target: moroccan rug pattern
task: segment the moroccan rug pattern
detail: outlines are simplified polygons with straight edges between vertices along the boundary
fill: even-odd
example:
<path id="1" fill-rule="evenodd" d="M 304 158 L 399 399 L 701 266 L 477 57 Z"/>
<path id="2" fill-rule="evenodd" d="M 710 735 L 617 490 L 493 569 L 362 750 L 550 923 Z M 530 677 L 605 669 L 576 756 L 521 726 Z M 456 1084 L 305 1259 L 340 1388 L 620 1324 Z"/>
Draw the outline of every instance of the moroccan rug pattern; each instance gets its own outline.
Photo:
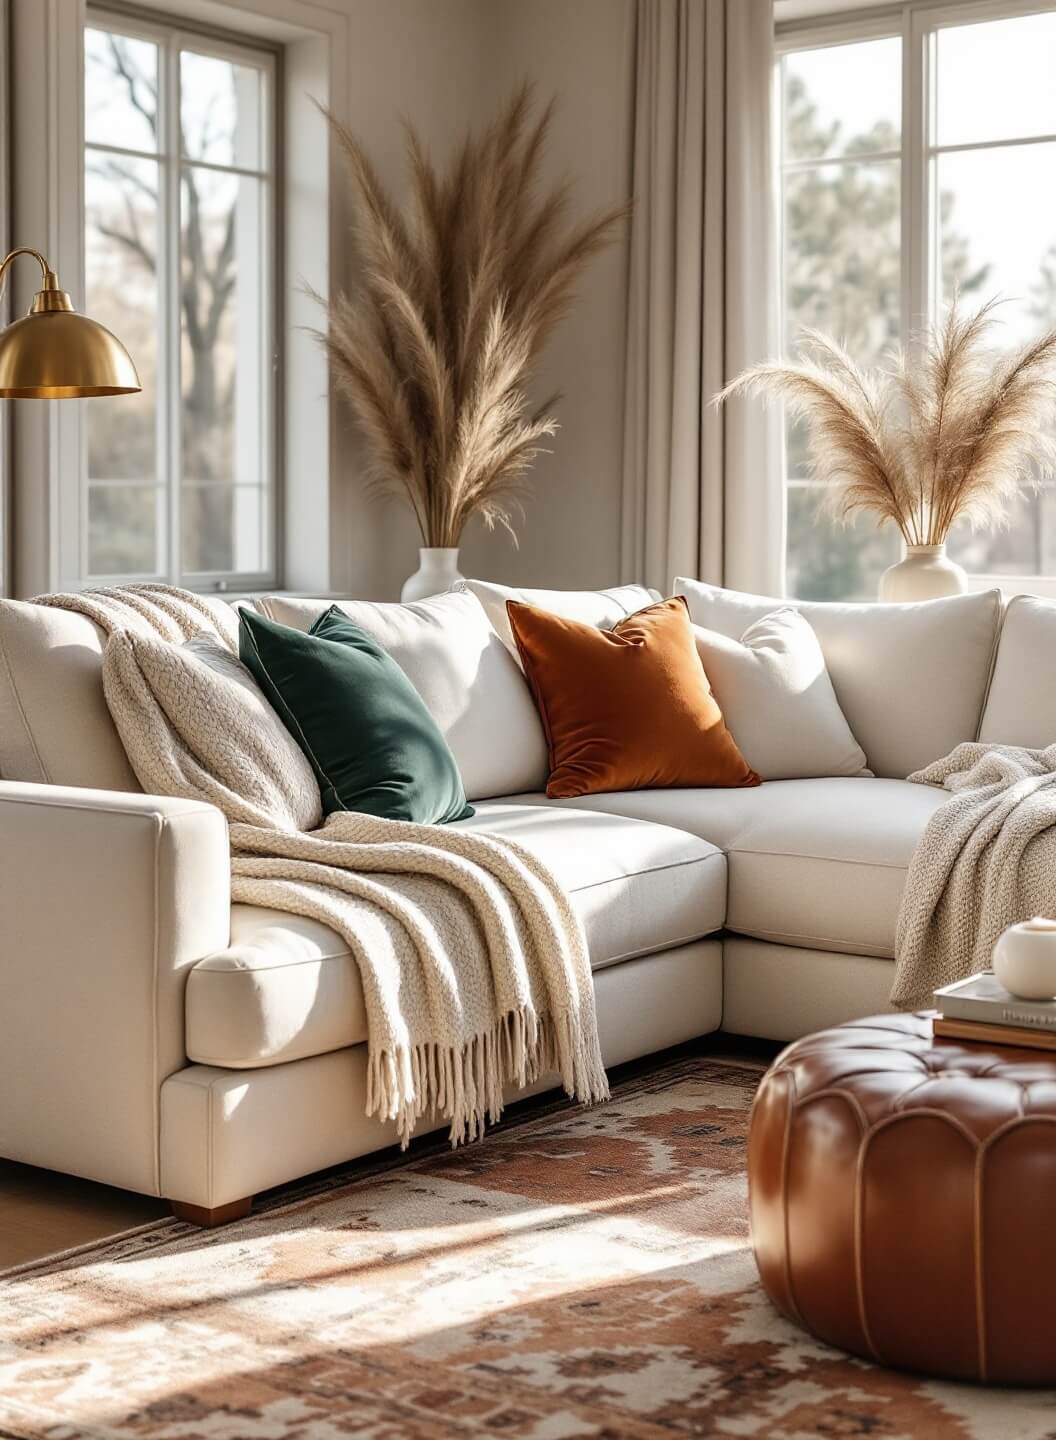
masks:
<path id="1" fill-rule="evenodd" d="M 525 1437 L 529 1440 L 668 1440 L 680 1436 L 966 1440 L 1041 1440 L 1056 1436 L 1056 1394 L 966 1388 L 881 1370 L 816 1343 L 777 1315 L 759 1288 L 748 1242 L 744 1164 L 748 1111 L 761 1066 L 690 1056 L 621 1084 L 610 1103 L 589 1111 L 560 1105 L 460 1151 L 437 1153 L 365 1176 L 346 1171 L 285 1194 L 245 1222 L 208 1234 L 172 1221 L 0 1276 L 0 1435 L 25 1440 L 440 1440 L 463 1436 Z"/>

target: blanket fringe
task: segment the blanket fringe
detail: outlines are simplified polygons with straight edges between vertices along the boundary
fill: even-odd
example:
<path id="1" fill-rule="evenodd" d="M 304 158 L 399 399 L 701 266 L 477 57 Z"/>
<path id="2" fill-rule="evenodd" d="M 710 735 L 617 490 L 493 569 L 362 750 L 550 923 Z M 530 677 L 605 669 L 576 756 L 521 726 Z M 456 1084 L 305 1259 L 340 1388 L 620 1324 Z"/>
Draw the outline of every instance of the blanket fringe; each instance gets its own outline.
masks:
<path id="1" fill-rule="evenodd" d="M 450 1120 L 449 1138 L 453 1147 L 481 1137 L 487 1124 L 494 1124 L 503 1113 L 505 1085 L 528 1086 L 549 1071 L 558 1072 L 567 1095 L 587 1105 L 609 1098 L 609 1085 L 598 1046 L 582 1045 L 582 1032 L 574 1016 L 566 1011 L 556 1021 L 525 1006 L 506 1012 L 493 1027 L 473 1035 L 460 1049 L 431 1042 L 373 1051 L 368 1058 L 366 1113 L 380 1120 L 395 1120 L 401 1147 L 406 1149 L 419 1119 L 428 1111 Z"/>

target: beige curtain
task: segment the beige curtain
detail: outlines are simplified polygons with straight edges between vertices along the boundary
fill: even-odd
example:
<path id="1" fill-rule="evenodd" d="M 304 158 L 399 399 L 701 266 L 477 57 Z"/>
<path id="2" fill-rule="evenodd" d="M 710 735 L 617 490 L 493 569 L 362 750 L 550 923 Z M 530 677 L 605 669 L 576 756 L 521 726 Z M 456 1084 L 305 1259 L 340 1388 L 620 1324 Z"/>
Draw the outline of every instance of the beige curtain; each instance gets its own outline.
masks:
<path id="1" fill-rule="evenodd" d="M 8 91 L 8 76 L 10 60 L 10 25 L 8 0 L 0 0 L 0 258 L 4 257 L 11 247 L 9 212 L 11 122 Z M 11 592 L 10 545 L 10 483 L 9 478 L 10 454 L 9 401 L 0 400 L 0 598 Z M 0 300 L 0 329 L 11 320 L 10 289 L 8 285 L 7 292 Z"/>
<path id="2" fill-rule="evenodd" d="M 622 538 L 623 575 L 666 590 L 676 573 L 765 593 L 783 592 L 784 514 L 779 433 L 775 419 L 755 401 L 732 402 L 719 411 L 708 402 L 744 365 L 773 354 L 776 348 L 777 271 L 771 137 L 773 0 L 638 0 L 633 155 L 634 212 L 630 254 Z"/>

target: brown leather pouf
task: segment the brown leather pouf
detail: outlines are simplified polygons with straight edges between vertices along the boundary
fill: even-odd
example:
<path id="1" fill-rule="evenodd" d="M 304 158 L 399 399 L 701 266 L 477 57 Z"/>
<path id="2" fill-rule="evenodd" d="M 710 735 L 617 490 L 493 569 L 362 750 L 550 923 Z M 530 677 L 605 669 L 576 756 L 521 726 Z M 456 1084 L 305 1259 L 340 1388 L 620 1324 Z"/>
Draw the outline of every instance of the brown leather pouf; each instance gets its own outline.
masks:
<path id="1" fill-rule="evenodd" d="M 749 1165 L 752 1238 L 763 1285 L 778 1309 L 821 1339 L 876 1362 L 938 1376 L 994 1383 L 1049 1385 L 1056 1383 L 1056 1052 L 936 1040 L 927 1015 L 897 1015 L 856 1021 L 801 1040 L 779 1055 L 758 1091 L 751 1118 Z"/>

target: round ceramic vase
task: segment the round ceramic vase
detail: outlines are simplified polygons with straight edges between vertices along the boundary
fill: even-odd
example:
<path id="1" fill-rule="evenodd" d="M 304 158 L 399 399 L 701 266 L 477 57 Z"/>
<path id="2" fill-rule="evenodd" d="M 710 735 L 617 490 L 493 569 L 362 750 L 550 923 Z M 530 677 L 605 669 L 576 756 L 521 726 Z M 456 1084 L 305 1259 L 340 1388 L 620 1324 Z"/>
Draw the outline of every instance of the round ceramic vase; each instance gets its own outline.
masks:
<path id="1" fill-rule="evenodd" d="M 927 600 L 962 593 L 966 588 L 966 575 L 964 569 L 947 557 L 945 544 L 907 546 L 903 559 L 885 571 L 880 579 L 879 600 L 890 602 L 911 602 Z"/>
<path id="2" fill-rule="evenodd" d="M 1002 933 L 994 948 L 992 961 L 994 973 L 1000 984 L 1014 996 L 1031 1000 L 1050 1000 L 1056 997 L 1056 920 L 1035 916 L 1030 920 L 1011 926 Z"/>
<path id="3" fill-rule="evenodd" d="M 459 552 L 458 547 L 442 548 L 423 547 L 419 549 L 420 566 L 418 570 L 407 579 L 402 588 L 401 601 L 405 603 L 443 593 L 451 589 L 454 584 L 463 578 L 457 567 Z"/>

